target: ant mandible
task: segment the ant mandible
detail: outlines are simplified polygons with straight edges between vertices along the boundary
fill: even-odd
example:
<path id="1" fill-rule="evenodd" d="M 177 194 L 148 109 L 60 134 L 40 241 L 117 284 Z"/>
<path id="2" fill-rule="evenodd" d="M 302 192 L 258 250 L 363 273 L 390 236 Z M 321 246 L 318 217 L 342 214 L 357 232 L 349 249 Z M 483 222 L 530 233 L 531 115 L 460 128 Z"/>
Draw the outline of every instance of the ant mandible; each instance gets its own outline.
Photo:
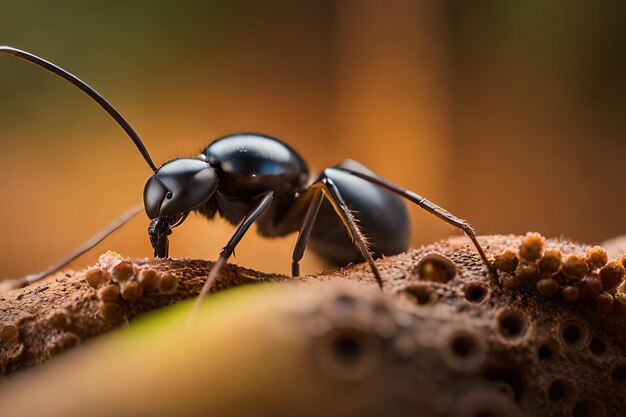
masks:
<path id="1" fill-rule="evenodd" d="M 380 177 L 358 162 L 347 160 L 324 170 L 310 185 L 308 165 L 299 154 L 284 142 L 272 137 L 255 133 L 237 133 L 214 140 L 197 157 L 174 159 L 157 168 L 139 137 L 119 112 L 91 87 L 67 71 L 33 54 L 7 46 L 0 46 L 0 51 L 37 65 L 70 82 L 88 95 L 113 117 L 129 136 L 153 172 L 144 189 L 144 209 L 150 221 L 148 231 L 155 257 L 164 258 L 168 256 L 168 236 L 194 211 L 210 219 L 218 214 L 237 227 L 235 233 L 223 249 L 210 271 L 196 304 L 208 293 L 219 272 L 251 225 L 256 222 L 260 234 L 266 237 L 284 236 L 299 230 L 292 258 L 292 276 L 297 277 L 300 273 L 299 263 L 307 246 L 332 263 L 342 266 L 363 259 L 367 261 L 381 289 L 384 283 L 373 258 L 401 253 L 408 249 L 410 237 L 410 223 L 403 197 L 466 233 L 490 271 L 492 267 L 476 237 L 475 231 L 464 221 L 431 202 Z M 108 226 L 61 262 L 46 271 L 23 278 L 18 283 L 25 285 L 43 278 L 59 270 L 123 225 L 142 209 L 133 209 Z"/>

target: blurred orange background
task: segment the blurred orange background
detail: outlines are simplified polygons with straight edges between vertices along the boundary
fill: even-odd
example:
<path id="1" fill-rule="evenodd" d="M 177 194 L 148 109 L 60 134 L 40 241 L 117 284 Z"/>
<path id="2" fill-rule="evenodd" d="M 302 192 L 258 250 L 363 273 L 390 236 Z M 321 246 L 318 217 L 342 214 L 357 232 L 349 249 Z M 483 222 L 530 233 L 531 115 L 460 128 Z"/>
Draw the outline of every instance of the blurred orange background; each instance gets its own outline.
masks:
<path id="1" fill-rule="evenodd" d="M 626 3 L 620 1 L 486 2 L 393 0 L 219 1 L 4 2 L 0 19 L 0 43 L 31 51 L 66 68 L 101 92 L 130 122 L 142 138 L 157 164 L 179 156 L 192 156 L 216 137 L 238 131 L 256 131 L 274 135 L 293 145 L 317 171 L 351 156 L 387 178 L 415 191 L 471 222 L 480 234 L 540 232 L 547 236 L 564 236 L 591 243 L 626 232 L 624 157 L 626 153 L 626 59 L 623 42 L 626 37 Z M 0 56 L 0 230 L 0 277 L 20 276 L 48 266 L 142 198 L 143 185 L 151 172 L 122 130 L 82 92 L 39 68 L 5 55 Z M 220 220 L 211 223 L 194 215 L 172 235 L 171 256 L 214 259 L 235 229 Z M 295 235 L 269 242 L 251 233 L 241 242 L 235 263 L 269 272 L 288 272 Z M 76 268 L 91 262 L 107 248 L 135 257 L 151 256 L 145 216 L 138 218 L 78 262 Z M 412 211 L 414 246 L 451 235 L 451 228 L 415 207 Z M 323 266 L 309 254 L 302 271 L 310 273 Z"/>

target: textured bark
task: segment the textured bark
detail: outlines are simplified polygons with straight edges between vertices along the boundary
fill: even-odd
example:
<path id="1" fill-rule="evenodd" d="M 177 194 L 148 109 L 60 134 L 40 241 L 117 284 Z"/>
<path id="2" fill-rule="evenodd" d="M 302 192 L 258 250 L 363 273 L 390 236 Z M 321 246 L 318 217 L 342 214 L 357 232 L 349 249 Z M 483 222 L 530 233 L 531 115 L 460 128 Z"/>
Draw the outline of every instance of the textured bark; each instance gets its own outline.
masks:
<path id="1" fill-rule="evenodd" d="M 376 283 L 366 265 L 352 266 L 298 279 L 307 284 L 284 289 L 279 296 L 258 300 L 254 311 L 280 311 L 258 325 L 281 329 L 280 350 L 304 350 L 298 366 L 306 365 L 319 385 L 319 394 L 335 396 L 337 387 L 348 382 L 354 396 L 372 402 L 373 416 L 388 412 L 395 415 L 450 416 L 622 416 L 626 391 L 626 303 L 622 287 L 612 288 L 593 296 L 584 296 L 583 283 L 564 280 L 558 290 L 548 296 L 533 283 L 529 284 L 527 270 L 499 271 L 499 278 L 492 277 L 466 238 L 454 238 L 378 261 L 388 296 L 376 291 Z M 186 260 L 135 260 L 131 271 L 118 254 L 104 254 L 96 268 L 57 278 L 51 282 L 13 292 L 2 299 L 0 360 L 5 372 L 40 363 L 56 353 L 86 339 L 123 324 L 139 314 L 197 294 L 212 263 Z M 260 415 L 274 415 L 269 403 L 300 415 L 313 415 L 336 402 L 307 396 L 313 405 L 282 400 L 265 401 L 273 395 L 270 389 L 259 404 L 248 404 Z M 215 291 L 247 283 L 293 281 L 285 276 L 265 274 L 229 265 L 217 282 Z M 488 236 L 479 238 L 491 260 L 506 250 L 519 253 L 523 236 Z M 134 415 L 112 399 L 127 393 L 126 384 L 132 384 L 133 373 L 121 377 L 119 384 L 109 384 L 106 400 L 108 415 Z M 551 239 L 543 241 L 545 250 L 559 248 L 564 260 L 575 253 L 586 260 L 587 246 Z M 63 367 L 52 380 L 40 383 L 65 393 L 69 368 Z M 297 371 L 293 379 L 283 381 L 286 394 L 300 385 L 305 371 Z M 331 281 L 359 282 L 349 290 L 316 284 Z M 344 415 L 364 415 L 363 401 L 343 404 L 351 409 Z M 1 399 L 18 405 L 19 383 Z M 249 411 L 228 404 L 224 415 L 250 415 Z M 211 407 L 219 407 L 219 398 L 187 415 L 202 415 Z M 67 401 L 59 401 L 56 415 L 77 415 L 67 412 Z M 581 296 L 573 300 L 565 287 L 581 289 Z M 74 371 L 80 385 L 85 367 L 84 363 Z M 237 356 L 214 360 L 230 362 L 237 367 Z M 517 260 L 535 256 L 522 250 Z M 256 390 L 261 390 L 267 381 L 256 381 Z M 160 401 L 145 405 L 159 410 Z M 36 379 L 22 381 L 25 389 Z M 290 346 L 288 334 L 298 341 Z M 523 285 L 510 285 L 519 277 Z M 242 346 L 256 346 L 236 340 Z M 116 368 L 114 375 L 125 370 Z"/>
<path id="2" fill-rule="evenodd" d="M 74 346 L 80 341 L 103 333 L 127 323 L 139 314 L 166 306 L 198 294 L 213 263 L 208 261 L 167 259 L 145 259 L 132 261 L 133 272 L 131 276 L 119 280 L 112 268 L 120 264 L 125 265 L 128 260 L 113 252 L 106 252 L 93 267 L 77 272 L 60 273 L 41 283 L 13 291 L 0 297 L 0 372 L 5 373 L 44 362 L 52 356 Z M 212 291 L 250 283 L 280 281 L 288 278 L 284 276 L 267 274 L 232 265 L 225 265 Z M 140 281 L 145 275 L 151 275 L 150 282 Z M 91 279 L 91 284 L 86 280 L 88 275 Z"/>
<path id="3" fill-rule="evenodd" d="M 41 283 L 13 291 L 0 297 L 0 373 L 4 374 L 40 363 L 82 341 L 126 324 L 140 314 L 172 304 L 178 301 L 194 297 L 199 293 L 213 264 L 209 261 L 182 259 L 147 259 L 131 260 L 113 252 L 107 252 L 101 256 L 97 264 L 82 271 L 60 273 Z M 386 284 L 385 291 L 394 293 L 402 290 L 408 279 L 415 275 L 413 270 L 424 251 L 411 251 L 406 254 L 377 261 Z M 227 264 L 223 268 L 212 289 L 214 292 L 245 284 L 290 281 L 295 280 L 283 275 L 265 273 Z M 371 286 L 378 286 L 368 266 L 363 264 L 294 279 L 299 282 L 358 282 Z M 468 256 L 474 255 L 466 238 L 457 238 L 458 247 L 468 252 Z M 142 281 L 146 271 L 154 271 L 152 282 Z M 132 262 L 132 272 L 126 273 L 123 268 Z M 477 270 L 486 269 L 478 264 Z"/>

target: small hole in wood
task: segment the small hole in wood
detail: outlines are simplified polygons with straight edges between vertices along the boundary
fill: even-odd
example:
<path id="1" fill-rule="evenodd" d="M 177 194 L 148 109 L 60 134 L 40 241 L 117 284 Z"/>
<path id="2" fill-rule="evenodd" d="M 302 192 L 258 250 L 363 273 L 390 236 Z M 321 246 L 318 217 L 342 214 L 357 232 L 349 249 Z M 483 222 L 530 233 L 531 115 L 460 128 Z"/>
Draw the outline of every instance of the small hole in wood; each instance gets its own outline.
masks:
<path id="1" fill-rule="evenodd" d="M 516 310 L 505 310 L 498 318 L 498 329 L 501 335 L 506 339 L 514 339 L 519 338 L 524 335 L 528 327 L 528 323 L 525 315 L 522 311 Z"/>
<path id="2" fill-rule="evenodd" d="M 457 272 L 457 266 L 452 260 L 442 255 L 434 253 L 423 256 L 413 270 L 411 274 L 419 276 L 420 279 L 433 282 L 446 283 L 456 276 Z"/>
<path id="3" fill-rule="evenodd" d="M 565 382 L 557 379 L 552 382 L 549 388 L 549 397 L 552 402 L 557 402 L 564 398 L 567 392 L 567 388 Z"/>
<path id="4" fill-rule="evenodd" d="M 583 335 L 583 329 L 579 323 L 575 322 L 567 322 L 562 328 L 561 333 L 561 337 L 564 342 L 569 345 L 574 345 L 578 343 L 582 339 Z"/>
<path id="5" fill-rule="evenodd" d="M 488 292 L 487 288 L 484 284 L 477 282 L 473 282 L 475 283 L 470 283 L 465 286 L 464 291 L 465 298 L 468 302 L 475 303 L 479 303 L 483 301 L 486 297 Z"/>
<path id="6" fill-rule="evenodd" d="M 589 347 L 591 351 L 594 355 L 600 355 L 604 353 L 606 349 L 606 345 L 604 341 L 596 337 L 594 337 L 590 342 Z"/>

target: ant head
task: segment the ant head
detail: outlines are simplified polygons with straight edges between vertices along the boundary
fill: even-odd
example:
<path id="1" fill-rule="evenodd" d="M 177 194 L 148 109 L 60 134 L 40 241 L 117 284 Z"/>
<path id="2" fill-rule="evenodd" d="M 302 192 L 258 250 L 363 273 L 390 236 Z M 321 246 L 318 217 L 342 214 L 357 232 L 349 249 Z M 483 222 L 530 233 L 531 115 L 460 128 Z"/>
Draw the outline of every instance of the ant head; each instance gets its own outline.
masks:
<path id="1" fill-rule="evenodd" d="M 204 204 L 215 192 L 217 188 L 217 177 L 214 171 L 207 162 L 198 159 L 180 158 L 169 162 L 160 167 L 148 180 L 144 189 L 144 204 L 146 213 L 150 219 L 154 219 L 169 216 L 175 216 L 184 214 Z"/>

